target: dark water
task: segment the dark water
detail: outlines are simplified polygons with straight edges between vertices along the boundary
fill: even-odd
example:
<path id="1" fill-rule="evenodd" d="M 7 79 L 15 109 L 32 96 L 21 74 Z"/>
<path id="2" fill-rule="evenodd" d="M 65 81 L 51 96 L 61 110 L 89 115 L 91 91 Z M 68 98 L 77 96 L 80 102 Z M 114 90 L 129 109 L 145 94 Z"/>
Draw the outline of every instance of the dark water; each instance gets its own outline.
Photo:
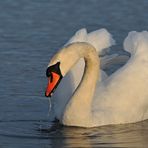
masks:
<path id="1" fill-rule="evenodd" d="M 112 48 L 113 51 L 122 50 L 122 43 L 128 32 L 132 30 L 148 30 L 148 1 L 138 0 L 88 0 L 17 0 L 4 0 L 0 2 L 0 147 L 5 148 L 23 148 L 27 147 L 31 148 L 70 147 L 146 147 L 148 144 L 148 121 L 132 124 L 121 125 L 100 127 L 91 129 L 63 127 L 59 126 L 53 127 L 50 131 L 42 129 L 48 129 L 51 124 L 48 121 L 48 101 L 44 96 L 44 91 L 46 84 L 45 70 L 50 57 L 68 40 L 75 31 L 85 26 L 90 31 L 103 27 L 108 29 L 112 33 L 118 44 Z"/>

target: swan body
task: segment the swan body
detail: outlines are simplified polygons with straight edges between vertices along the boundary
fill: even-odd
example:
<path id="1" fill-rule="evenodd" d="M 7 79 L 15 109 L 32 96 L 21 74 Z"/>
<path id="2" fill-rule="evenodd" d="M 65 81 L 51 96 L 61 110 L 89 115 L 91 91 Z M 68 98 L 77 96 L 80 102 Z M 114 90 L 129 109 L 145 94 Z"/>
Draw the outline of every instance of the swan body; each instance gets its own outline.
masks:
<path id="1" fill-rule="evenodd" d="M 91 127 L 106 125 L 111 124 L 117 124 L 130 123 L 137 122 L 143 120 L 148 119 L 148 93 L 147 89 L 148 83 L 148 45 L 148 32 L 145 31 L 140 33 L 136 32 L 131 32 L 127 37 L 124 42 L 124 49 L 131 53 L 131 57 L 127 63 L 121 68 L 103 81 L 99 81 L 100 77 L 100 61 L 96 50 L 94 46 L 89 43 L 84 42 L 74 43 L 68 45 L 62 48 L 51 60 L 49 64 L 49 67 L 56 64 L 58 62 L 60 62 L 60 69 L 63 77 L 70 71 L 70 70 L 79 60 L 79 59 L 83 58 L 85 62 L 85 67 L 83 76 L 79 84 L 66 103 L 59 119 L 62 124 L 70 126 Z"/>

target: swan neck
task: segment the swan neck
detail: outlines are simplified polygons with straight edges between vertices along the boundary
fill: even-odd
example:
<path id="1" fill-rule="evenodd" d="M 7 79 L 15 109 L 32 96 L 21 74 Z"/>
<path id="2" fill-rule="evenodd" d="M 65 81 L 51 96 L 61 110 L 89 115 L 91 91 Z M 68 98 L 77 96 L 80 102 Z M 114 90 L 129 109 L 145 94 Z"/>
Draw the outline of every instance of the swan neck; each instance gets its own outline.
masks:
<path id="1" fill-rule="evenodd" d="M 73 124 L 79 124 L 78 126 L 82 126 L 80 124 L 86 124 L 86 127 L 88 123 L 85 121 L 89 121 L 91 120 L 87 118 L 91 118 L 91 108 L 93 96 L 95 91 L 96 85 L 99 75 L 99 68 L 100 64 L 98 56 L 96 51 L 95 48 L 88 44 L 81 44 L 81 47 L 76 49 L 78 49 L 77 53 L 78 51 L 79 55 L 79 59 L 83 57 L 85 61 L 85 68 L 83 76 L 81 81 L 77 88 L 73 94 L 72 97 L 68 103 L 65 110 L 64 114 L 64 118 L 63 120 L 64 124 L 72 125 Z M 84 121 L 84 123 L 81 122 Z M 76 123 L 75 122 L 76 120 Z"/>

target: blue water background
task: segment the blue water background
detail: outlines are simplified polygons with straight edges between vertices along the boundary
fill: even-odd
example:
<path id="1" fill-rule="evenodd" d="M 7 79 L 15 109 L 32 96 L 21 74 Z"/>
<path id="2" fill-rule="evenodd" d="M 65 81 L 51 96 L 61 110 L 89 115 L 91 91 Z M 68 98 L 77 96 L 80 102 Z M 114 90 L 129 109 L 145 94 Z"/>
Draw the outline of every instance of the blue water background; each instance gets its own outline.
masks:
<path id="1" fill-rule="evenodd" d="M 137 31 L 148 30 L 148 0 L 64 0 L 1 0 L 0 3 L 0 147 L 5 148 L 28 148 L 75 147 L 146 147 L 148 144 L 148 121 L 132 124 L 109 126 L 88 129 L 64 127 L 59 126 L 54 128 L 50 131 L 42 131 L 39 129 L 48 129 L 48 126 L 52 124 L 48 122 L 49 115 L 48 112 L 48 101 L 44 96 L 44 92 L 46 85 L 46 80 L 45 73 L 46 67 L 52 55 L 72 36 L 74 32 L 81 28 L 86 27 L 89 32 L 100 28 L 107 28 L 118 44 L 110 49 L 112 53 L 124 53 L 122 44 L 129 31 L 135 30 Z"/>

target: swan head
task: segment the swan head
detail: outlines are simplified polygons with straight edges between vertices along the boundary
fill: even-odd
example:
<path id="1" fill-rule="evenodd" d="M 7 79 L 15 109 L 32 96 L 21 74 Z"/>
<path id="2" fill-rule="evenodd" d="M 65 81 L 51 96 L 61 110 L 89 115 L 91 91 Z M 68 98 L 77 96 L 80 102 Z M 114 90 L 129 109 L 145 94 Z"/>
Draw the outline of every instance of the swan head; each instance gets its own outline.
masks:
<path id="1" fill-rule="evenodd" d="M 63 48 L 51 58 L 50 63 L 49 63 L 46 71 L 46 75 L 48 79 L 48 82 L 47 87 L 45 92 L 45 96 L 47 97 L 51 97 L 61 80 L 66 74 L 70 69 L 73 64 L 74 59 L 77 57 L 75 53 L 76 52 L 74 52 L 70 49 L 69 48 L 73 47 L 72 44 L 71 46 L 67 46 Z"/>
<path id="2" fill-rule="evenodd" d="M 53 93 L 54 91 L 57 87 L 61 80 L 70 70 L 77 62 L 79 59 L 87 55 L 88 53 L 85 49 L 89 48 L 93 48 L 90 52 L 96 52 L 96 51 L 91 45 L 87 43 L 81 42 L 76 42 L 78 43 L 73 43 L 68 45 L 63 48 L 51 58 L 50 62 L 46 71 L 46 74 L 48 78 L 48 84 L 46 89 L 45 96 L 50 97 Z"/>

